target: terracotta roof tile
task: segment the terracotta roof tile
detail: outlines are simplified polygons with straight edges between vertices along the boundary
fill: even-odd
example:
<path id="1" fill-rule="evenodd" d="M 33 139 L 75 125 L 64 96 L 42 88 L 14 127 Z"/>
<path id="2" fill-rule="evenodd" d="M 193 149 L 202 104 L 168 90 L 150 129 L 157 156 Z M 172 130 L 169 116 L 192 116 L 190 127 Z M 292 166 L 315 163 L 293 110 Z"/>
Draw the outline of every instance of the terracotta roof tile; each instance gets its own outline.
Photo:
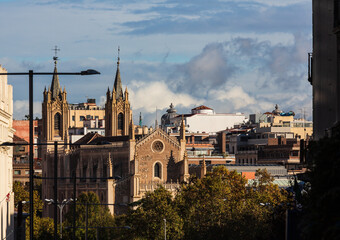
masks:
<path id="1" fill-rule="evenodd" d="M 194 110 L 200 110 L 205 109 L 212 110 L 212 109 L 206 106 L 202 105 L 201 106 L 191 109 Z"/>

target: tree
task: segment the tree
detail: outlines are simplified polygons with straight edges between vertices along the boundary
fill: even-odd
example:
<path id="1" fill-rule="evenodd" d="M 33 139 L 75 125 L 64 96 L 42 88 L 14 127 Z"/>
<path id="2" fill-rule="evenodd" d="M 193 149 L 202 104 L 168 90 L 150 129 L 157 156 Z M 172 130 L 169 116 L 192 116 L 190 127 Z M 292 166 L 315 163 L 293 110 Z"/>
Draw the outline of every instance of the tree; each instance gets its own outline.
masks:
<path id="1" fill-rule="evenodd" d="M 178 211 L 172 196 L 170 192 L 160 185 L 154 192 L 150 192 L 146 193 L 145 197 L 141 200 L 140 204 L 136 210 L 132 210 L 129 214 L 126 222 L 132 227 L 131 234 L 133 239 L 164 239 L 164 226 L 165 228 L 164 218 L 166 221 L 167 239 L 182 239 L 183 235 L 182 227 L 183 223 L 178 213 Z"/>
<path id="2" fill-rule="evenodd" d="M 263 239 L 284 239 L 284 214 L 290 200 L 290 195 L 273 183 L 273 179 L 266 171 L 260 170 L 256 172 L 257 180 L 253 185 L 249 186 L 246 179 L 240 174 L 235 171 L 230 171 L 223 166 L 215 168 L 204 177 L 199 179 L 194 176 L 190 177 L 189 182 L 181 185 L 174 199 L 171 193 L 161 186 L 153 192 L 148 192 L 140 201 L 138 207 L 116 221 L 117 225 L 127 224 L 132 227 L 131 235 L 124 235 L 125 239 L 163 239 L 164 224 L 163 219 L 167 220 L 167 231 L 168 239 L 193 239 L 197 240 L 222 239 L 242 240 Z"/>
<path id="3" fill-rule="evenodd" d="M 24 201 L 29 202 L 29 192 L 26 186 L 23 186 L 23 184 L 21 182 L 15 181 L 13 185 L 14 199 L 15 204 L 16 204 L 20 201 Z M 35 214 L 41 216 L 41 215 L 43 204 L 41 197 L 38 190 L 34 190 L 33 193 L 33 198 Z M 29 204 L 24 204 L 23 207 L 23 211 L 29 213 Z"/>
<path id="4" fill-rule="evenodd" d="M 215 168 L 202 179 L 191 178 L 189 184 L 183 184 L 176 198 L 176 201 L 180 210 L 180 215 L 184 222 L 185 239 L 214 239 L 218 236 L 219 239 L 269 239 L 277 233 L 274 226 L 279 221 L 273 221 L 273 219 L 281 219 L 285 212 L 277 210 L 279 206 L 287 207 L 288 195 L 271 182 L 274 181 L 266 171 L 257 171 L 258 183 L 251 187 L 247 186 L 247 180 L 235 171 L 229 171 L 223 166 Z M 284 231 L 284 224 L 280 223 L 279 229 Z M 285 234 L 281 234 L 282 238 Z"/>
<path id="5" fill-rule="evenodd" d="M 34 213 L 34 224 L 33 228 L 35 239 L 40 240 L 52 238 L 54 233 L 54 228 L 53 219 L 49 218 L 40 218 L 42 211 L 43 203 L 38 189 L 33 191 Z M 26 201 L 28 203 L 29 201 L 29 193 L 27 187 L 22 184 L 21 182 L 15 181 L 13 185 L 14 199 L 15 203 L 18 204 L 18 202 Z M 30 226 L 29 228 L 30 223 L 29 216 L 26 221 L 26 238 L 29 239 L 29 232 Z M 29 213 L 29 204 L 24 204 L 23 205 L 23 212 Z"/>
<path id="6" fill-rule="evenodd" d="M 48 217 L 42 218 L 38 216 L 35 216 L 34 219 L 34 225 L 33 229 L 34 233 L 34 239 L 39 240 L 52 239 L 54 236 L 54 221 L 53 219 Z M 28 218 L 26 222 L 26 239 L 28 240 L 29 238 L 29 223 L 30 225 L 29 218 Z M 58 229 L 58 235 L 59 233 L 59 227 Z"/>
<path id="7" fill-rule="evenodd" d="M 93 192 L 89 192 L 80 194 L 77 198 L 76 213 L 75 215 L 76 219 L 76 239 L 84 239 L 86 232 L 86 220 L 88 226 L 87 233 L 88 239 L 96 239 L 98 233 L 99 239 L 108 239 L 113 231 L 110 227 L 114 227 L 114 222 L 113 217 L 110 212 L 106 205 L 101 205 L 98 196 Z M 67 226 L 67 230 L 65 231 L 65 235 L 67 239 L 72 239 L 73 230 L 72 226 L 73 222 L 73 204 L 70 204 L 70 208 L 66 215 L 64 226 Z"/>
<path id="8" fill-rule="evenodd" d="M 183 184 L 176 198 L 176 201 L 179 206 L 181 216 L 184 221 L 185 239 L 215 239 L 217 235 L 221 238 L 227 238 L 229 229 L 224 227 L 231 222 L 227 219 L 232 219 L 233 213 L 238 207 L 246 195 L 246 179 L 235 171 L 229 171 L 223 167 L 217 167 L 211 172 L 207 173 L 206 177 L 199 179 L 193 177 L 190 179 L 189 184 Z"/>

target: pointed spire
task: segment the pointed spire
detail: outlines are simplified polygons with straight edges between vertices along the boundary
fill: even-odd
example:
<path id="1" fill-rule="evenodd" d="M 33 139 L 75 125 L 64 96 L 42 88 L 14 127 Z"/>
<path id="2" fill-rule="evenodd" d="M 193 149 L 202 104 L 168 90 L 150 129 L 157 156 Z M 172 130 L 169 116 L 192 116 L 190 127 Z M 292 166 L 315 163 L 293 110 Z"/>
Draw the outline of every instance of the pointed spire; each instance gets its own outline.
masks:
<path id="1" fill-rule="evenodd" d="M 130 140 L 135 140 L 135 133 L 134 126 L 132 118 L 131 117 L 130 126 L 130 131 L 129 129 L 130 135 L 129 133 L 130 137 L 129 136 Z"/>
<path id="2" fill-rule="evenodd" d="M 158 129 L 158 122 L 157 118 L 158 118 L 157 114 L 158 110 L 156 106 L 156 114 L 155 125 L 155 129 Z"/>
<path id="3" fill-rule="evenodd" d="M 112 165 L 111 152 L 109 152 L 108 164 L 109 172 L 109 177 L 113 177 L 113 168 L 112 170 L 113 166 Z"/>
<path id="4" fill-rule="evenodd" d="M 127 87 L 126 87 L 124 95 L 125 100 L 128 100 L 128 94 L 129 96 L 128 89 Z"/>
<path id="5" fill-rule="evenodd" d="M 54 63 L 55 64 L 54 68 L 54 72 L 51 85 L 52 99 L 57 99 L 55 98 L 59 97 L 60 90 L 59 77 L 57 73 L 57 62 L 58 58 L 57 57 L 53 57 Z"/>
<path id="6" fill-rule="evenodd" d="M 142 116 L 140 111 L 139 122 L 139 126 L 142 127 Z"/>
<path id="7" fill-rule="evenodd" d="M 184 116 L 182 115 L 181 125 L 180 130 L 180 140 L 186 141 L 185 140 L 185 129 Z"/>
<path id="8" fill-rule="evenodd" d="M 123 98 L 123 94 L 122 87 L 121 79 L 119 67 L 120 61 L 120 55 L 119 57 L 120 52 L 120 48 L 118 46 L 118 54 L 117 69 L 115 79 L 114 85 L 115 95 L 115 99 Z"/>

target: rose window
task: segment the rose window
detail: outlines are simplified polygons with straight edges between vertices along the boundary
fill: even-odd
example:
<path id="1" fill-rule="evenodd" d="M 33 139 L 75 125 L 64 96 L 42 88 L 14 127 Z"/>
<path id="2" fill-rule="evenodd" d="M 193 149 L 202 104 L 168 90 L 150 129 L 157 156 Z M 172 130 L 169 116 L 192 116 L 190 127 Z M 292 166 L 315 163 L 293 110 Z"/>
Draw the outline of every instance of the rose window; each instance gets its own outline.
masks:
<path id="1" fill-rule="evenodd" d="M 162 152 L 162 151 L 164 147 L 163 143 L 160 141 L 155 141 L 152 146 L 152 149 L 156 152 Z"/>

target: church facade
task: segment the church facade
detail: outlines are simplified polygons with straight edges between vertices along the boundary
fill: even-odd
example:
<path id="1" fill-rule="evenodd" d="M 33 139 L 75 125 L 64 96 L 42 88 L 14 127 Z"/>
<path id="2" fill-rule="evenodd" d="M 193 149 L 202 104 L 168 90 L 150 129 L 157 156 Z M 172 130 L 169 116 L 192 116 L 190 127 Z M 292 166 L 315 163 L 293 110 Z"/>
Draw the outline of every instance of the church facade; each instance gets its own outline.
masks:
<path id="1" fill-rule="evenodd" d="M 44 92 L 43 115 L 43 135 L 46 142 L 57 141 L 61 143 L 58 149 L 58 177 L 64 178 L 58 181 L 58 201 L 76 197 L 83 192 L 93 191 L 98 195 L 101 203 L 110 204 L 109 208 L 112 214 L 120 214 L 127 210 L 127 204 L 140 200 L 147 191 L 151 191 L 161 184 L 174 192 L 179 183 L 187 180 L 189 176 L 187 156 L 185 150 L 185 126 L 183 120 L 179 137 L 171 137 L 161 129 L 157 128 L 145 135 L 135 134 L 135 126 L 132 120 L 132 111 L 130 106 L 128 90 L 123 91 L 119 68 L 119 58 L 112 92 L 107 89 L 105 109 L 106 131 L 105 137 L 95 133 L 89 133 L 79 140 L 69 148 L 61 144 L 67 141 L 67 117 L 64 108 L 67 104 L 65 88 L 62 92 L 59 86 L 59 80 L 57 76 L 53 76 L 51 88 Z M 46 147 L 43 156 L 43 177 L 53 177 L 53 170 L 54 150 Z M 43 179 L 43 199 L 53 198 L 53 180 Z M 45 206 L 43 213 L 47 216 L 53 216 L 53 207 Z M 54 93 L 54 88 L 59 90 Z"/>

